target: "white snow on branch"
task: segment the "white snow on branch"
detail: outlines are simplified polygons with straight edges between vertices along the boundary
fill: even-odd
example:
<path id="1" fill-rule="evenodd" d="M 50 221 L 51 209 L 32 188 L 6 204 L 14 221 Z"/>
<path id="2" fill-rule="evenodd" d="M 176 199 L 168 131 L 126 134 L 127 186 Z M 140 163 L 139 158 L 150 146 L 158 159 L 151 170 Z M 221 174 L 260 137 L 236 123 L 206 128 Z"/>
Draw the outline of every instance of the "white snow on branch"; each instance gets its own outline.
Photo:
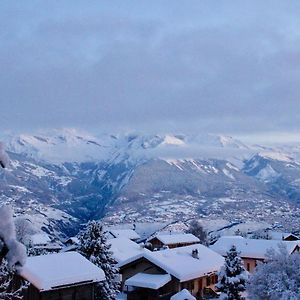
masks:
<path id="1" fill-rule="evenodd" d="M 16 236 L 15 227 L 13 219 L 13 212 L 11 206 L 2 206 L 0 209 L 0 238 L 8 249 L 8 253 L 7 253 L 6 257 L 8 261 L 9 268 L 15 267 L 19 267 L 24 265 L 26 260 L 26 249 L 24 245 L 17 241 Z"/>
<path id="2" fill-rule="evenodd" d="M 2 142 L 0 142 L 0 166 L 4 168 L 5 167 L 8 165 L 9 158 L 4 149 L 4 146 Z"/>

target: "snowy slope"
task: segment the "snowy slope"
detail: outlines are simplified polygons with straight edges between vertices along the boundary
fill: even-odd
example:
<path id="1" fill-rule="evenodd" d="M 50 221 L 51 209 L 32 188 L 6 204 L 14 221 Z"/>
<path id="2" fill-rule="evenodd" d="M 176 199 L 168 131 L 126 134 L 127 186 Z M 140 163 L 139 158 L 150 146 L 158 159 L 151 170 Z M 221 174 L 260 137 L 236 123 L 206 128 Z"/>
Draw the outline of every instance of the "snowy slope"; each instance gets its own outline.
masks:
<path id="1" fill-rule="evenodd" d="M 37 215 L 37 225 L 52 233 L 67 232 L 71 223 L 75 224 L 72 228 L 76 231 L 80 223 L 106 216 L 107 222 L 120 223 L 124 220 L 131 222 L 136 219 L 145 222 L 155 220 L 161 221 L 179 219 L 183 220 L 193 216 L 226 216 L 226 218 L 239 218 L 262 219 L 269 215 L 273 218 L 281 219 L 283 214 L 291 223 L 294 219 L 287 212 L 297 212 L 294 206 L 300 204 L 300 165 L 297 159 L 300 147 L 279 147 L 249 146 L 231 137 L 206 134 L 191 135 L 173 134 L 106 134 L 96 135 L 76 130 L 65 129 L 14 136 L 0 137 L 6 144 L 11 161 L 7 169 L 0 172 L 1 203 L 12 203 L 17 209 L 17 214 Z M 59 223 L 60 218 L 65 221 Z"/>

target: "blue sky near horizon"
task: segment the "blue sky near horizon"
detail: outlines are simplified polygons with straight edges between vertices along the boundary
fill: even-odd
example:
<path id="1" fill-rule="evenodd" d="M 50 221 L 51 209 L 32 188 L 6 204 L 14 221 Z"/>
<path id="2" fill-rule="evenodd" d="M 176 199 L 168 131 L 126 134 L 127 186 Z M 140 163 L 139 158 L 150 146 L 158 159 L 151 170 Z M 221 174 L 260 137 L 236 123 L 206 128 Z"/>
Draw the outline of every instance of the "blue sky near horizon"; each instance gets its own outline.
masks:
<path id="1" fill-rule="evenodd" d="M 94 131 L 111 130 L 130 130 L 168 132 L 197 132 L 224 133 L 255 140 L 261 138 L 289 140 L 299 140 L 300 125 L 300 30 L 300 3 L 293 1 L 240 1 L 226 0 L 187 1 L 26 1 L 22 2 L 5 0 L 0 2 L 0 131 L 28 131 L 42 128 L 75 127 Z"/>

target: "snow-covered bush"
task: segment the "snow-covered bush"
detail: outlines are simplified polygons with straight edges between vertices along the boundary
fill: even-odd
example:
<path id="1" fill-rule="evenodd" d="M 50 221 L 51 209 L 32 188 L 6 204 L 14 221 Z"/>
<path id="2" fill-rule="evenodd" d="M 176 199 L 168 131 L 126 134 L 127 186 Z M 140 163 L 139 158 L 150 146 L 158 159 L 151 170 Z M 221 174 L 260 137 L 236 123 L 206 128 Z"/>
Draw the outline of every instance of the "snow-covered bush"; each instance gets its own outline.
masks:
<path id="1" fill-rule="evenodd" d="M 289 255 L 283 243 L 281 243 L 277 252 L 273 249 L 270 249 L 267 253 L 267 258 L 265 263 L 259 264 L 250 279 L 247 289 L 250 300 L 262 300 L 266 299 L 275 300 L 296 300 L 300 299 L 300 254 L 297 253 Z"/>
<path id="2" fill-rule="evenodd" d="M 4 147 L 2 143 L 0 141 L 0 165 L 2 168 L 6 167 L 6 166 L 8 163 L 8 157 L 5 151 L 4 152 Z"/>
<path id="3" fill-rule="evenodd" d="M 23 285 L 16 287 L 14 286 L 13 279 L 15 275 L 18 271 L 24 264 L 26 259 L 26 249 L 24 245 L 17 241 L 16 236 L 12 210 L 10 206 L 2 206 L 0 209 L 0 299 L 22 299 L 22 290 L 24 287 Z"/>
<path id="4" fill-rule="evenodd" d="M 98 266 L 105 272 L 106 280 L 99 283 L 96 292 L 96 299 L 107 300 L 115 300 L 118 292 L 119 287 L 119 283 L 117 280 L 119 272 L 114 259 L 110 250 L 110 246 L 107 241 L 107 237 L 105 231 L 103 230 L 103 226 L 100 222 L 92 221 L 88 223 L 88 224 L 85 230 L 82 231 L 79 235 L 80 246 L 78 251 L 93 263 Z"/>
<path id="5" fill-rule="evenodd" d="M 251 237 L 253 239 L 263 239 L 270 240 L 271 238 L 271 237 L 268 232 L 267 230 L 258 230 L 254 232 L 253 233 Z"/>
<path id="6" fill-rule="evenodd" d="M 226 257 L 224 266 L 223 266 L 218 274 L 218 282 L 216 285 L 217 290 L 221 293 L 220 300 L 237 300 L 241 299 L 240 293 L 246 290 L 246 284 L 248 277 L 248 273 L 243 266 L 241 259 L 238 254 L 236 247 L 233 245 L 227 253 L 227 257 Z"/>

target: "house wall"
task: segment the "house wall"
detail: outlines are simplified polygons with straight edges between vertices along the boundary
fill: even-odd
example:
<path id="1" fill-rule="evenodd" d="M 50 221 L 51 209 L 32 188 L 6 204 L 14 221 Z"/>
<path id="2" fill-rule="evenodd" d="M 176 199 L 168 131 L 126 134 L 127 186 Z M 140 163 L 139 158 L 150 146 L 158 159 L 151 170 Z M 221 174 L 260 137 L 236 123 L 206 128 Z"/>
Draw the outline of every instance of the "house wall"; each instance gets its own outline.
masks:
<path id="1" fill-rule="evenodd" d="M 122 290 L 124 286 L 124 282 L 131 277 L 137 274 L 138 273 L 142 272 L 150 274 L 163 274 L 163 272 L 156 266 L 150 262 L 146 260 L 140 260 L 128 265 L 124 268 L 119 269 L 122 276 L 121 277 L 121 288 Z"/>
<path id="2" fill-rule="evenodd" d="M 195 244 L 199 244 L 196 242 L 192 242 L 188 243 L 183 243 L 169 244 L 168 246 L 170 249 L 175 248 L 189 246 Z"/>
<path id="3" fill-rule="evenodd" d="M 248 272 L 252 273 L 256 267 L 259 262 L 263 262 L 263 260 L 256 259 L 254 258 L 242 258 L 243 263 L 244 267 Z"/>
<path id="4" fill-rule="evenodd" d="M 198 244 L 198 242 L 181 243 L 167 244 L 162 243 L 161 241 L 156 238 L 153 238 L 153 239 L 149 241 L 152 245 L 154 250 L 155 248 L 159 249 L 161 248 L 165 245 L 168 246 L 170 249 L 175 248 L 181 247 L 188 246 L 195 244 Z"/>
<path id="5" fill-rule="evenodd" d="M 153 239 L 149 241 L 152 245 L 153 247 L 153 249 L 158 248 L 158 249 L 162 247 L 163 247 L 163 243 L 159 240 L 157 238 L 153 238 Z"/>
<path id="6" fill-rule="evenodd" d="M 94 298 L 94 285 L 92 284 L 86 284 L 88 285 L 75 286 L 67 288 L 56 289 L 54 290 L 49 291 L 41 292 L 36 288 L 32 285 L 29 286 L 24 297 L 24 300 L 93 300 Z"/>
<path id="7" fill-rule="evenodd" d="M 181 282 L 179 285 L 179 290 L 177 291 L 182 291 L 180 290 L 185 289 L 189 290 L 192 295 L 197 296 L 202 295 L 205 288 L 209 288 L 215 291 L 215 283 L 217 282 L 217 278 L 215 274 L 211 274 L 210 276 L 205 276 L 189 281 L 185 282 Z"/>
<path id="8" fill-rule="evenodd" d="M 288 236 L 282 240 L 286 241 L 296 241 L 300 239 L 295 236 L 291 235 L 289 236 Z"/>

